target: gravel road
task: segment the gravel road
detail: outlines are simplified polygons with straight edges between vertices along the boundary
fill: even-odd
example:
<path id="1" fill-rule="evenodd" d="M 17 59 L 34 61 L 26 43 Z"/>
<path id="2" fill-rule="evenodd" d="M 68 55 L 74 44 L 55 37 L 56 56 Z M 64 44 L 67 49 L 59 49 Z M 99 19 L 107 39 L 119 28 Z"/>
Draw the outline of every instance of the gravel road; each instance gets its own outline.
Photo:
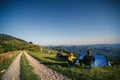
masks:
<path id="1" fill-rule="evenodd" d="M 2 78 L 2 80 L 20 80 L 20 59 L 23 52 L 21 52 L 15 59 L 9 67 L 7 71 L 5 73 Z"/>
<path id="2" fill-rule="evenodd" d="M 2 78 L 2 80 L 20 80 L 20 63 L 21 55 L 24 53 L 30 64 L 30 65 L 34 67 L 34 71 L 36 75 L 37 74 L 40 78 L 42 80 L 72 80 L 64 76 L 63 75 L 56 72 L 42 64 L 32 57 L 27 53 L 25 51 L 23 52 L 22 52 L 17 56 L 13 62 L 9 67 L 7 71 L 5 73 Z"/>
<path id="3" fill-rule="evenodd" d="M 38 76 L 42 79 L 40 80 L 72 80 L 54 71 L 42 64 L 39 63 L 41 62 L 39 62 L 35 59 L 25 52 L 24 52 L 31 66 L 32 65 L 34 68 L 34 72 L 38 75 L 40 75 Z"/>

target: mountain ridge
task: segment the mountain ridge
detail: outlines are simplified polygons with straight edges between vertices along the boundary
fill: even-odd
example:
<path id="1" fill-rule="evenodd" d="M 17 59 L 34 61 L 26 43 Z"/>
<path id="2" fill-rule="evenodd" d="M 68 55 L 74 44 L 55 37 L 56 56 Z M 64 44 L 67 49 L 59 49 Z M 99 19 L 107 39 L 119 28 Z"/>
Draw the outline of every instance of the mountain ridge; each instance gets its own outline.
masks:
<path id="1" fill-rule="evenodd" d="M 91 49 L 93 53 L 94 54 L 103 55 L 107 57 L 111 60 L 120 60 L 120 43 L 116 44 L 97 44 L 83 45 L 77 45 L 67 46 L 69 45 L 65 46 L 64 45 L 60 46 L 48 46 L 46 47 L 54 50 L 55 50 L 67 52 L 70 52 L 68 53 L 72 52 L 76 54 L 80 54 L 85 53 L 87 49 Z"/>

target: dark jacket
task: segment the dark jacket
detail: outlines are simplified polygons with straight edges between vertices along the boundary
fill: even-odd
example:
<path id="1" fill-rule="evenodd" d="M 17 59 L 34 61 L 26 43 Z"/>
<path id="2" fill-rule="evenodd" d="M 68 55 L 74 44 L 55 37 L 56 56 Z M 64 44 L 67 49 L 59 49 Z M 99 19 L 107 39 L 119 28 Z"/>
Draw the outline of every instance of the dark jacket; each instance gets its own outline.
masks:
<path id="1" fill-rule="evenodd" d="M 91 65 L 91 62 L 96 60 L 95 59 L 92 55 L 86 55 L 85 57 L 84 55 L 83 62 L 83 63 L 87 65 Z"/>

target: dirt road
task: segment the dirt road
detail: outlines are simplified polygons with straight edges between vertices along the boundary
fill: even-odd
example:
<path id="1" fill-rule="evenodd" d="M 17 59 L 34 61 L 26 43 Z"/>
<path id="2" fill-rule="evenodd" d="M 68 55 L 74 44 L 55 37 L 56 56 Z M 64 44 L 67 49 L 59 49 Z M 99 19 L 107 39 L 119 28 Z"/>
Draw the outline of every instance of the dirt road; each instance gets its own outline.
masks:
<path id="1" fill-rule="evenodd" d="M 10 65 L 8 69 L 5 73 L 2 78 L 2 80 L 20 80 L 20 59 L 23 52 L 21 52 L 15 59 L 11 65 Z"/>
<path id="2" fill-rule="evenodd" d="M 31 65 L 35 68 L 34 69 L 35 74 L 37 74 L 40 78 L 42 80 L 72 80 L 68 78 L 50 69 L 44 65 L 43 64 L 39 64 L 41 63 L 39 62 L 24 51 L 25 52 L 22 52 L 17 56 L 13 62 L 9 67 L 7 71 L 5 73 L 2 78 L 2 80 L 20 80 L 20 63 L 21 55 L 24 53 L 30 64 Z"/>
<path id="3" fill-rule="evenodd" d="M 44 65 L 39 63 L 38 61 L 29 55 L 25 52 L 24 52 L 31 66 L 32 65 L 34 68 L 34 72 L 38 75 L 40 75 L 38 76 L 42 79 L 40 80 L 72 80 L 70 79 L 69 79 L 66 77 L 50 69 Z"/>

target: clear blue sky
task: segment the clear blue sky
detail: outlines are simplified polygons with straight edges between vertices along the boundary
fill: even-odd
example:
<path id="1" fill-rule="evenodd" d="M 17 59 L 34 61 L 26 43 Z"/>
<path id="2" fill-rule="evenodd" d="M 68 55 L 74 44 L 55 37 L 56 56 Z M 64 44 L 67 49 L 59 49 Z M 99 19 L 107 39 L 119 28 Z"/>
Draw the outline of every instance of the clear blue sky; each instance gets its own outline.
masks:
<path id="1" fill-rule="evenodd" d="M 120 1 L 118 0 L 1 0 L 0 3 L 0 33 L 8 34 L 13 36 L 27 41 L 31 41 L 36 44 L 43 45 L 71 45 L 75 44 L 77 45 L 86 44 L 90 44 L 111 43 L 120 43 Z"/>

